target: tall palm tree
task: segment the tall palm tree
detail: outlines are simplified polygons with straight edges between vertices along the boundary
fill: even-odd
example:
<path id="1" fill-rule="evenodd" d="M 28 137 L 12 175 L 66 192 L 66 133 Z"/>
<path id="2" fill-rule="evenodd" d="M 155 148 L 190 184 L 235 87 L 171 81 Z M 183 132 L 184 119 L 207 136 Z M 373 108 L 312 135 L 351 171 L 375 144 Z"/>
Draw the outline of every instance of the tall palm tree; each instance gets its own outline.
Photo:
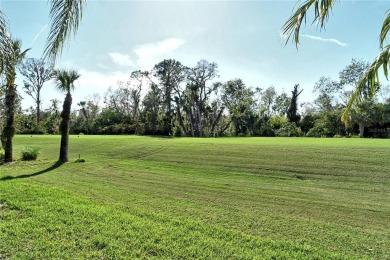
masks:
<path id="1" fill-rule="evenodd" d="M 390 9 L 387 13 L 382 25 L 380 36 L 380 46 L 381 52 L 371 64 L 369 68 L 358 82 L 343 114 L 342 119 L 344 122 L 348 122 L 349 112 L 356 101 L 361 101 L 362 94 L 367 88 L 368 83 L 371 93 L 374 94 L 378 90 L 378 86 L 380 86 L 379 73 L 381 66 L 385 75 L 388 79 L 388 71 L 390 68 L 390 45 L 384 45 L 390 28 Z M 292 15 L 282 27 L 282 32 L 286 39 L 286 44 L 290 39 L 298 46 L 299 43 L 300 31 L 303 21 L 306 21 L 306 15 L 310 9 L 314 9 L 314 16 L 313 23 L 317 23 L 321 29 L 325 27 L 325 25 L 334 6 L 339 0 L 307 0 L 296 7 Z"/>
<path id="2" fill-rule="evenodd" d="M 57 84 L 56 86 L 61 92 L 65 92 L 66 96 L 63 105 L 63 110 L 61 113 L 61 117 L 62 119 L 60 124 L 61 140 L 60 152 L 59 161 L 64 162 L 68 162 L 68 155 L 69 133 L 69 126 L 72 100 L 71 91 L 74 90 L 74 83 L 80 76 L 77 71 L 71 70 L 72 71 L 62 70 L 57 70 L 54 72 L 55 76 L 55 80 Z"/>
<path id="3" fill-rule="evenodd" d="M 16 40 L 9 39 L 9 43 L 7 55 L 0 57 L 1 63 L 1 68 L 4 75 L 5 81 L 5 96 L 6 118 L 5 126 L 4 126 L 1 137 L 2 144 L 5 151 L 4 162 L 12 162 L 13 148 L 12 142 L 15 131 L 14 121 L 15 115 L 15 99 L 17 94 L 16 89 L 17 85 L 15 84 L 16 74 L 16 69 L 19 64 L 21 64 L 26 55 L 26 54 L 29 49 L 22 51 L 21 48 L 21 41 L 16 39 Z"/>

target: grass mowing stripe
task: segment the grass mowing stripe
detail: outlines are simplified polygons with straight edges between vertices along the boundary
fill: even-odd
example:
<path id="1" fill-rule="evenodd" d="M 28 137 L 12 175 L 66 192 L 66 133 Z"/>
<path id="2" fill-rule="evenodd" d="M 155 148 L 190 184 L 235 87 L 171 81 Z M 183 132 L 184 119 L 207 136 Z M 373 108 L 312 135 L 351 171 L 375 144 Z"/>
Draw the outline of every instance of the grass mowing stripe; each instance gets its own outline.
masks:
<path id="1" fill-rule="evenodd" d="M 38 162 L 20 162 L 0 168 L 0 178 L 8 176 L 8 180 L 0 183 L 0 192 L 5 184 L 11 181 L 17 190 L 22 183 L 63 190 L 75 197 L 82 197 L 108 209 L 112 208 L 121 212 L 141 212 L 176 219 L 187 219 L 216 229 L 243 234 L 264 241 L 286 241 L 293 245 L 310 246 L 324 252 L 336 252 L 349 258 L 389 259 L 390 224 L 388 220 L 390 213 L 390 180 L 388 171 L 390 144 L 389 140 L 282 138 L 220 138 L 216 139 L 164 138 L 125 136 L 71 136 L 70 158 L 76 159 L 80 153 L 87 163 L 69 163 L 45 173 L 18 181 L 12 180 L 12 176 L 32 174 L 51 167 L 57 158 L 59 136 L 15 136 L 15 154 L 26 144 L 41 147 L 42 154 Z M 179 239 L 170 242 L 185 245 L 185 239 Z"/>
<path id="2" fill-rule="evenodd" d="M 215 227 L 189 219 L 174 217 L 169 217 L 152 212 L 144 212 L 140 210 L 127 210 L 123 208 L 103 205 L 82 197 L 78 197 L 58 189 L 24 183 L 20 180 L 14 180 L 7 183 L 0 194 L 8 199 L 4 203 L 9 205 L 11 209 L 1 214 L 0 231 L 0 251 L 5 257 L 22 258 L 61 258 L 66 259 L 78 257 L 87 258 L 101 257 L 106 258 L 128 257 L 135 258 L 186 258 L 225 259 L 230 257 L 243 259 L 254 258 L 268 258 L 323 259 L 327 258 L 342 259 L 340 255 L 325 252 L 309 246 L 295 245 L 289 242 L 265 240 L 239 232 Z"/>

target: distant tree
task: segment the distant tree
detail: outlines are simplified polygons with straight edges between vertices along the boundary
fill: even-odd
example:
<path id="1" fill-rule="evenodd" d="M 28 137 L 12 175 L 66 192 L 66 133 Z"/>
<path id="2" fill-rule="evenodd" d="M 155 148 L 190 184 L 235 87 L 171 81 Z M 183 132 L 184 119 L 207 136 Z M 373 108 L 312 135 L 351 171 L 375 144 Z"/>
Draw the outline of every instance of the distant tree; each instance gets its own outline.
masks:
<path id="1" fill-rule="evenodd" d="M 186 111 L 188 115 L 190 123 L 192 136 L 199 137 L 204 135 L 204 123 L 205 125 L 204 117 L 207 112 L 206 108 L 213 92 L 214 94 L 218 89 L 220 85 L 218 84 L 207 84 L 212 80 L 219 77 L 218 72 L 218 65 L 215 63 L 211 63 L 205 60 L 200 60 L 196 66 L 187 70 L 187 79 L 188 83 L 186 87 L 186 98 L 187 102 L 186 107 Z"/>
<path id="2" fill-rule="evenodd" d="M 61 120 L 60 113 L 60 101 L 57 99 L 52 99 L 51 98 L 49 108 L 45 109 L 44 114 L 46 114 L 46 119 L 43 123 L 45 127 L 47 133 L 51 134 L 58 133 L 59 133 L 59 125 Z"/>
<path id="3" fill-rule="evenodd" d="M 81 115 L 84 120 L 83 119 L 82 127 L 84 130 L 86 134 L 97 133 L 96 129 L 93 129 L 93 122 L 94 120 L 97 116 L 100 110 L 99 105 L 98 107 L 99 98 L 99 94 L 94 94 L 95 100 L 90 99 L 86 101 L 80 101 L 77 105 L 81 107 L 80 112 Z"/>
<path id="4" fill-rule="evenodd" d="M 38 125 L 41 118 L 41 90 L 45 82 L 53 78 L 53 72 L 51 68 L 46 65 L 43 59 L 39 59 L 29 58 L 23 62 L 18 71 L 25 77 L 24 83 L 24 87 L 25 91 L 28 95 L 34 99 L 36 106 L 36 112 L 37 116 L 36 117 Z"/>
<path id="5" fill-rule="evenodd" d="M 358 82 L 363 76 L 365 72 L 369 70 L 370 66 L 371 65 L 367 62 L 360 60 L 352 59 L 351 63 L 344 68 L 339 74 L 340 81 L 340 85 L 341 87 L 346 86 L 351 86 L 352 88 L 355 87 Z M 362 99 L 365 99 L 373 97 L 373 93 L 376 93 L 379 88 L 379 84 L 375 83 L 375 92 L 372 92 L 370 88 L 371 88 L 371 84 L 368 80 L 360 92 L 360 99 L 356 101 L 358 101 Z"/>
<path id="6" fill-rule="evenodd" d="M 282 116 L 286 116 L 289 106 L 291 97 L 288 97 L 287 93 L 283 92 L 275 98 L 274 104 L 272 108 L 276 113 Z"/>
<path id="7" fill-rule="evenodd" d="M 80 76 L 77 71 L 56 70 L 54 75 L 55 75 L 56 86 L 61 92 L 65 92 L 66 96 L 63 105 L 63 109 L 61 115 L 62 120 L 60 124 L 61 140 L 60 152 L 59 161 L 64 162 L 68 162 L 69 131 L 69 126 L 70 120 L 72 99 L 71 92 L 74 88 L 74 83 Z"/>
<path id="8" fill-rule="evenodd" d="M 161 106 L 163 102 L 161 90 L 159 89 L 157 85 L 152 83 L 149 90 L 146 94 L 142 102 L 143 109 L 142 113 L 142 117 L 144 121 L 145 127 L 145 134 L 161 134 L 162 128 L 160 125 L 159 115 L 161 114 Z"/>
<path id="9" fill-rule="evenodd" d="M 373 93 L 376 93 L 379 88 L 379 86 L 376 82 L 373 86 L 368 80 L 361 88 L 359 92 L 360 97 L 356 99 L 356 102 L 349 107 L 348 113 L 344 113 L 344 122 L 346 126 L 355 123 L 359 125 L 359 136 L 362 137 L 364 136 L 364 127 L 374 124 L 375 119 L 377 119 L 373 110 L 375 106 L 375 98 Z M 363 76 L 366 71 L 369 70 L 369 63 L 352 59 L 351 64 L 347 65 L 339 74 L 340 80 L 340 85 L 345 86 L 350 86 L 354 87 L 359 81 Z M 375 91 L 371 91 L 371 87 L 375 87 Z M 348 95 L 351 100 L 353 93 Z"/>
<path id="10" fill-rule="evenodd" d="M 254 92 L 250 88 L 246 87 L 241 79 L 237 79 L 226 82 L 223 86 L 222 100 L 228 111 L 234 128 L 234 135 L 236 136 L 249 134 L 252 129 L 255 123 L 256 119 L 254 112 L 254 108 L 255 102 L 253 98 Z"/>
<path id="11" fill-rule="evenodd" d="M 262 92 L 261 98 L 261 102 L 262 112 L 264 112 L 267 117 L 270 117 L 272 114 L 272 106 L 274 103 L 277 93 L 274 87 L 272 86 L 270 86 Z"/>
<path id="12" fill-rule="evenodd" d="M 184 82 L 186 75 L 186 67 L 181 64 L 180 62 L 173 59 L 164 60 L 154 66 L 152 74 L 158 81 L 158 86 L 160 87 L 163 98 L 164 107 L 165 113 L 164 119 L 166 131 L 166 134 L 172 135 L 174 108 L 173 103 L 174 99 L 173 94 L 175 89 L 177 90 L 182 82 Z"/>
<path id="13" fill-rule="evenodd" d="M 368 127 L 375 124 L 381 123 L 383 114 L 381 113 L 379 105 L 377 104 L 373 98 L 369 99 L 366 99 L 361 101 L 353 106 L 351 109 L 349 117 L 349 122 L 352 124 L 357 124 L 359 127 L 359 135 L 361 138 L 364 137 L 364 131 L 365 127 Z"/>
<path id="14" fill-rule="evenodd" d="M 303 90 L 298 91 L 299 84 L 296 84 L 294 87 L 293 91 L 291 91 L 292 95 L 287 113 L 287 117 L 289 121 L 289 122 L 298 124 L 298 121 L 299 123 L 301 117 L 300 116 L 298 113 L 298 97 L 302 92 Z"/>
<path id="15" fill-rule="evenodd" d="M 328 111 L 332 110 L 335 102 L 335 95 L 338 91 L 342 90 L 342 86 L 336 81 L 332 80 L 331 78 L 322 76 L 315 84 L 314 87 L 313 92 L 318 93 L 319 95 L 315 101 L 315 103 L 321 112 L 322 111 Z"/>

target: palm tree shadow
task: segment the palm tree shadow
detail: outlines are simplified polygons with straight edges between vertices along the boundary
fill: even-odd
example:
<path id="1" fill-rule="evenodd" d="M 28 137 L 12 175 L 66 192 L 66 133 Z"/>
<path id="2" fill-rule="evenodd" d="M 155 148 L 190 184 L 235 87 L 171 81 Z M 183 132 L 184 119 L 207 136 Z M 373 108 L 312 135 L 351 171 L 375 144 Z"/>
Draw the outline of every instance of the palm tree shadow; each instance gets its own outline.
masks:
<path id="1" fill-rule="evenodd" d="M 29 174 L 20 175 L 16 176 L 5 176 L 1 178 L 0 177 L 0 181 L 5 181 L 9 180 L 18 179 L 28 178 L 36 176 L 49 172 L 58 168 L 62 165 L 65 164 L 61 161 L 57 161 L 57 162 L 48 168 L 35 173 Z"/>

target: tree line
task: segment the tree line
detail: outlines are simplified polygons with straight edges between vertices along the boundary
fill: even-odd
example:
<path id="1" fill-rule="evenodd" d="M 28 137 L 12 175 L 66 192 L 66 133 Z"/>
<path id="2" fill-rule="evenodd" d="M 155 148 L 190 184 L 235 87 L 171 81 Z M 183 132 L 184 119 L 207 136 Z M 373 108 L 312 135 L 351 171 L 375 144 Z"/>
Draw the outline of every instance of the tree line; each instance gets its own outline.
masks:
<path id="1" fill-rule="evenodd" d="M 341 117 L 351 96 L 354 85 L 369 67 L 368 63 L 353 59 L 339 74 L 338 80 L 322 77 L 315 83 L 314 90 L 316 97 L 314 102 L 299 102 L 299 97 L 303 90 L 297 84 L 291 87 L 291 91 L 278 93 L 272 85 L 264 89 L 248 86 L 240 79 L 233 79 L 226 82 L 219 82 L 218 64 L 201 59 L 194 67 L 189 67 L 174 59 L 168 59 L 160 62 L 149 71 L 132 71 L 127 81 L 119 82 L 114 88 L 110 87 L 102 98 L 97 95 L 89 97 L 75 105 L 73 110 L 68 115 L 69 132 L 73 134 L 125 134 L 158 135 L 190 137 L 245 136 L 303 136 L 318 137 L 351 136 L 355 135 L 379 137 L 388 137 L 387 127 L 390 126 L 390 103 L 387 97 L 388 87 L 381 87 L 382 100 L 371 93 L 368 84 L 366 91 L 362 91 L 361 102 L 355 104 L 351 109 L 347 120 L 341 122 Z M 26 59 L 18 69 L 24 77 L 23 90 L 34 100 L 35 106 L 24 111 L 19 107 L 16 113 L 16 132 L 23 134 L 60 134 L 61 124 L 60 100 L 50 100 L 50 106 L 42 111 L 40 91 L 44 83 L 55 76 L 42 60 Z M 4 98 L 0 108 L 4 116 Z"/>

